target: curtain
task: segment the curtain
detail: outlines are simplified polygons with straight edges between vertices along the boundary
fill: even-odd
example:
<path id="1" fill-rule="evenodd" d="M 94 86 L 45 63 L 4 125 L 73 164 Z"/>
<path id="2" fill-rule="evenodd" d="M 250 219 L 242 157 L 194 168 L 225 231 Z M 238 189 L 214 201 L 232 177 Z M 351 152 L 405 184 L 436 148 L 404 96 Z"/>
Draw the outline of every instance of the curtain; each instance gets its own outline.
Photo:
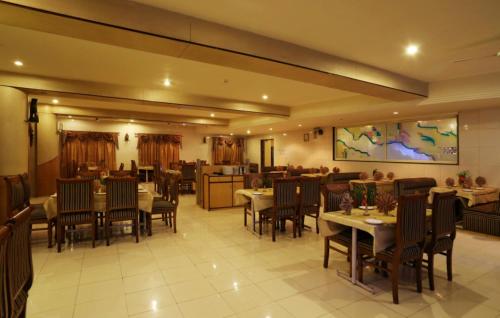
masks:
<path id="1" fill-rule="evenodd" d="M 90 162 L 96 164 L 103 163 L 104 168 L 111 170 L 116 170 L 116 150 L 118 147 L 118 133 L 93 132 L 77 131 L 63 131 L 60 136 L 61 152 L 61 173 L 62 177 L 74 177 L 76 173 L 76 168 L 81 164 Z"/>
<path id="2" fill-rule="evenodd" d="M 148 134 L 138 134 L 138 145 L 137 145 L 139 156 L 139 165 L 152 165 L 156 162 L 159 162 L 162 169 L 170 169 L 172 163 L 179 163 L 179 152 L 182 145 L 182 137 L 177 135 L 168 135 L 160 134 L 162 135 Z"/>
<path id="3" fill-rule="evenodd" d="M 212 154 L 213 164 L 227 164 L 234 165 L 243 163 L 244 145 L 244 138 L 217 137 L 213 137 L 213 143 Z"/>

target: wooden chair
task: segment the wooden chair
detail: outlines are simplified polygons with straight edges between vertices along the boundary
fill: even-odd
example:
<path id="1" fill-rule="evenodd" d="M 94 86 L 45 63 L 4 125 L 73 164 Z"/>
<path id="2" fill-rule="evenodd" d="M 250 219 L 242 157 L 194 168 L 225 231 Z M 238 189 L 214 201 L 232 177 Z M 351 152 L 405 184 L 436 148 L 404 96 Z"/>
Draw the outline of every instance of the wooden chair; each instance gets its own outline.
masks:
<path id="1" fill-rule="evenodd" d="M 0 228 L 0 317 L 10 317 L 7 313 L 9 306 L 7 302 L 7 292 L 6 288 L 8 279 L 7 272 L 7 246 L 12 234 L 10 226 L 5 226 L 1 225 Z"/>
<path id="2" fill-rule="evenodd" d="M 161 187 L 161 166 L 159 162 L 155 162 L 153 165 L 154 169 L 153 172 L 154 190 L 157 192 L 159 192 L 159 188 Z"/>
<path id="3" fill-rule="evenodd" d="M 42 204 L 30 204 L 31 191 L 31 187 L 29 181 L 28 174 L 24 173 L 26 174 L 20 175 L 23 186 L 24 192 L 24 197 L 25 205 L 31 207 L 31 224 L 45 224 L 48 226 L 45 228 L 38 228 L 32 230 L 47 230 L 48 240 L 48 248 L 52 248 L 53 228 L 56 222 L 55 218 L 51 219 L 52 220 L 47 219 L 47 216 L 44 208 Z"/>
<path id="4" fill-rule="evenodd" d="M 293 223 L 293 237 L 296 238 L 296 232 L 299 221 L 298 209 L 299 207 L 299 199 L 297 193 L 298 180 L 294 179 L 275 179 L 273 186 L 273 207 L 260 211 L 259 216 L 259 234 L 262 235 L 262 225 L 265 220 L 270 220 L 272 228 L 272 242 L 276 241 L 276 228 L 278 225 L 278 221 L 286 222 L 286 220 L 291 220 Z"/>
<path id="5" fill-rule="evenodd" d="M 138 168 L 136 164 L 135 160 L 131 160 L 131 176 L 133 177 L 137 177 L 138 175 Z"/>
<path id="6" fill-rule="evenodd" d="M 162 218 L 161 219 L 165 221 L 166 225 L 173 226 L 174 233 L 178 232 L 177 231 L 176 223 L 177 217 L 177 209 L 179 201 L 179 193 L 180 175 L 176 174 L 167 174 L 162 178 L 161 187 L 161 191 L 162 195 L 161 199 L 158 199 L 153 202 L 153 206 L 151 214 L 146 214 L 148 226 L 148 235 L 151 236 L 152 234 L 152 216 L 155 214 L 161 214 Z"/>
<path id="7" fill-rule="evenodd" d="M 57 208 L 56 231 L 58 253 L 61 252 L 61 245 L 64 241 L 65 231 L 65 227 L 83 224 L 92 224 L 92 247 L 95 248 L 95 242 L 97 234 L 97 215 L 94 209 L 94 184 L 92 179 L 57 179 Z"/>
<path id="8" fill-rule="evenodd" d="M 120 170 L 110 170 L 109 172 L 109 176 L 114 177 L 130 177 L 131 175 L 130 171 Z"/>
<path id="9" fill-rule="evenodd" d="M 93 170 L 95 171 L 81 171 L 78 173 L 78 177 L 81 179 L 88 180 L 98 180 L 100 179 L 100 175 L 98 170 Z"/>
<path id="10" fill-rule="evenodd" d="M 452 281 L 452 253 L 454 240 L 456 235 L 455 214 L 455 209 L 456 191 L 444 193 L 435 193 L 434 195 L 432 207 L 432 230 L 431 234 L 427 236 L 426 244 L 424 250 L 427 255 L 427 263 L 429 284 L 431 290 L 434 290 L 434 255 L 439 254 L 445 255 L 447 260 L 447 275 L 448 281 Z"/>
<path id="11" fill-rule="evenodd" d="M 31 209 L 28 207 L 23 210 L 11 218 L 7 223 L 12 233 L 8 241 L 6 249 L 6 264 L 7 280 L 6 289 L 7 315 L 4 317 L 25 317 L 28 294 L 33 282 L 33 267 L 31 247 L 31 226 L 30 217 Z"/>
<path id="12" fill-rule="evenodd" d="M 316 233 L 319 234 L 319 230 L 318 221 L 320 213 L 321 199 L 321 193 L 320 189 L 321 185 L 321 177 L 309 178 L 304 178 L 299 178 L 300 196 L 300 200 L 299 211 L 300 217 L 299 219 L 301 223 L 299 227 L 299 236 L 301 236 L 301 229 L 304 225 L 304 220 L 305 216 L 307 216 L 315 218 L 316 226 Z"/>
<path id="13" fill-rule="evenodd" d="M 112 177 L 106 178 L 106 202 L 105 225 L 106 244 L 109 246 L 109 239 L 111 228 L 111 222 L 126 221 L 130 220 L 133 222 L 135 237 L 136 235 L 136 243 L 139 243 L 139 220 L 138 197 L 138 185 L 137 178 L 131 177 L 118 178 Z"/>
<path id="14" fill-rule="evenodd" d="M 78 169 L 79 172 L 88 172 L 89 170 L 88 168 L 88 164 L 86 163 L 81 163 Z"/>
<path id="15" fill-rule="evenodd" d="M 422 290 L 421 270 L 426 236 L 426 206 L 427 196 L 424 194 L 415 194 L 413 195 L 400 195 L 398 202 L 395 244 L 383 251 L 379 252 L 374 255 L 375 261 L 367 261 L 362 259 L 361 266 L 369 265 L 387 273 L 390 273 L 392 281 L 393 303 L 398 305 L 399 301 L 398 293 L 399 271 L 400 265 L 410 262 L 415 263 L 417 291 L 420 293 Z M 359 244 L 360 253 L 368 255 L 373 253 L 373 243 L 365 242 L 367 244 Z M 391 264 L 390 269 L 383 264 Z M 360 279 L 362 281 L 362 269 Z M 380 262 L 383 266 L 378 266 Z"/>
<path id="16" fill-rule="evenodd" d="M 124 163 L 121 163 L 119 167 L 119 171 L 123 171 L 124 169 Z"/>
<path id="17" fill-rule="evenodd" d="M 331 236 L 326 236 L 324 239 L 324 258 L 323 267 L 328 269 L 330 249 L 342 254 L 348 257 L 350 261 L 350 252 L 352 244 L 352 233 L 350 229 L 347 229 L 339 233 Z M 345 193 L 349 193 L 350 188 L 348 183 L 339 183 L 335 184 L 327 184 L 323 190 L 324 204 L 324 213 L 330 212 L 341 211 L 340 205 L 341 203 L 342 197 Z M 334 243 L 343 247 L 345 249 L 341 249 L 330 243 Z M 361 238 L 362 232 L 359 232 Z"/>
<path id="18" fill-rule="evenodd" d="M 7 212 L 9 218 L 22 210 L 27 206 L 25 200 L 25 191 L 23 185 L 21 176 L 17 175 L 15 176 L 11 176 L 3 177 L 6 183 L 7 203 Z"/>
<path id="19" fill-rule="evenodd" d="M 181 188 L 183 193 L 193 193 L 193 182 L 195 182 L 196 176 L 195 171 L 196 167 L 195 163 L 183 163 L 181 167 L 181 172 L 182 176 L 181 183 Z"/>

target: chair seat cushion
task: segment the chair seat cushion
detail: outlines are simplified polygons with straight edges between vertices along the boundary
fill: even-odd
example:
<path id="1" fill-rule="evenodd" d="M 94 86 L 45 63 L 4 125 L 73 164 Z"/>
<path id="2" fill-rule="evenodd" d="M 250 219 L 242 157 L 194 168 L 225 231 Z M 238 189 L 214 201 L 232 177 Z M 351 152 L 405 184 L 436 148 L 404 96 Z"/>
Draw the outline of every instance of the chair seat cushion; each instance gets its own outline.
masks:
<path id="1" fill-rule="evenodd" d="M 33 205 L 31 206 L 32 210 L 31 215 L 31 219 L 32 221 L 39 220 L 46 220 L 47 218 L 45 211 L 45 210 L 42 205 Z"/>
<path id="2" fill-rule="evenodd" d="M 157 200 L 153 201 L 153 209 L 158 208 L 163 209 L 170 208 L 174 208 L 174 206 L 170 201 L 162 200 Z"/>
<path id="3" fill-rule="evenodd" d="M 438 253 L 446 251 L 452 248 L 453 246 L 453 240 L 449 237 L 448 236 L 439 238 L 433 245 L 431 242 L 432 238 L 429 234 L 426 238 L 425 252 L 428 253 Z"/>

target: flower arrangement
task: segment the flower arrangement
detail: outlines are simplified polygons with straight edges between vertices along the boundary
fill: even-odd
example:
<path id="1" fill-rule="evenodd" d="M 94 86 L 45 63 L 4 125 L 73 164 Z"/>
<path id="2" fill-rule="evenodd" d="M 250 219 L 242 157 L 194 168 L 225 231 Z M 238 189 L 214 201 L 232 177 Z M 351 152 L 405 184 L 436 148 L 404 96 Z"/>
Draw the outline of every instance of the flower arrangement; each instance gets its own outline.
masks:
<path id="1" fill-rule="evenodd" d="M 333 167 L 332 172 L 335 173 L 339 173 L 340 172 L 340 168 L 336 167 Z"/>
<path id="2" fill-rule="evenodd" d="M 345 192 L 342 196 L 341 202 L 339 206 L 344 210 L 346 215 L 350 215 L 353 207 L 353 200 L 349 192 Z"/>
<path id="3" fill-rule="evenodd" d="M 364 172 L 361 172 L 359 175 L 359 179 L 364 180 L 368 179 L 368 173 Z"/>
<path id="4" fill-rule="evenodd" d="M 454 178 L 450 177 L 449 177 L 447 178 L 446 178 L 445 182 L 448 187 L 453 187 L 455 183 L 455 182 Z"/>
<path id="5" fill-rule="evenodd" d="M 395 209 L 397 204 L 397 202 L 392 194 L 385 192 L 381 192 L 383 193 L 378 194 L 376 198 L 376 203 L 378 210 L 378 211 L 383 213 L 387 216 L 389 212 L 390 211 Z"/>
<path id="6" fill-rule="evenodd" d="M 462 170 L 464 171 L 460 171 L 457 175 L 458 177 L 458 181 L 461 186 L 462 186 L 464 182 L 467 177 L 470 177 L 470 172 L 467 170 Z"/>
<path id="7" fill-rule="evenodd" d="M 387 174 L 387 178 L 390 180 L 393 180 L 395 176 L 396 175 L 392 172 L 388 172 Z"/>
<path id="8" fill-rule="evenodd" d="M 475 183 L 476 183 L 478 187 L 483 187 L 486 183 L 486 179 L 484 177 L 480 176 L 479 176 L 475 179 Z"/>
<path id="9" fill-rule="evenodd" d="M 384 173 L 380 171 L 377 170 L 374 174 L 373 176 L 375 181 L 379 181 L 383 179 L 384 177 Z"/>

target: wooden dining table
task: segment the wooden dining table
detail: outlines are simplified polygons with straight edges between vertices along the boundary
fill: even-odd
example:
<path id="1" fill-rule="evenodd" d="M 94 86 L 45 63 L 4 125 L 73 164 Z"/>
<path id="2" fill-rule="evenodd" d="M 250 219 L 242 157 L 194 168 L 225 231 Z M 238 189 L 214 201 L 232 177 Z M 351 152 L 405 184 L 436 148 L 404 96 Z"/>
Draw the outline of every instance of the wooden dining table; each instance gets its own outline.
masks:
<path id="1" fill-rule="evenodd" d="M 320 234 L 324 237 L 332 236 L 350 228 L 352 232 L 351 261 L 351 275 L 338 271 L 339 276 L 351 281 L 352 284 L 360 286 L 369 291 L 374 292 L 372 288 L 359 281 L 356 268 L 357 260 L 357 242 L 358 230 L 364 231 L 373 237 L 373 253 L 375 254 L 389 247 L 395 243 L 395 227 L 397 220 L 397 209 L 390 211 L 387 216 L 375 209 L 367 210 L 356 208 L 352 210 L 349 216 L 343 211 L 330 212 L 322 213 L 319 220 Z M 367 223 L 367 219 L 372 219 L 379 220 L 382 224 L 371 224 Z M 432 209 L 427 209 L 426 212 L 427 217 L 432 217 Z"/>
<path id="2" fill-rule="evenodd" d="M 249 202 L 251 203 L 252 219 L 253 231 L 256 232 L 256 213 L 271 207 L 273 206 L 273 193 L 274 193 L 272 188 L 260 188 L 256 190 L 252 189 L 240 189 L 234 192 L 234 205 L 236 206 L 245 204 Z"/>

